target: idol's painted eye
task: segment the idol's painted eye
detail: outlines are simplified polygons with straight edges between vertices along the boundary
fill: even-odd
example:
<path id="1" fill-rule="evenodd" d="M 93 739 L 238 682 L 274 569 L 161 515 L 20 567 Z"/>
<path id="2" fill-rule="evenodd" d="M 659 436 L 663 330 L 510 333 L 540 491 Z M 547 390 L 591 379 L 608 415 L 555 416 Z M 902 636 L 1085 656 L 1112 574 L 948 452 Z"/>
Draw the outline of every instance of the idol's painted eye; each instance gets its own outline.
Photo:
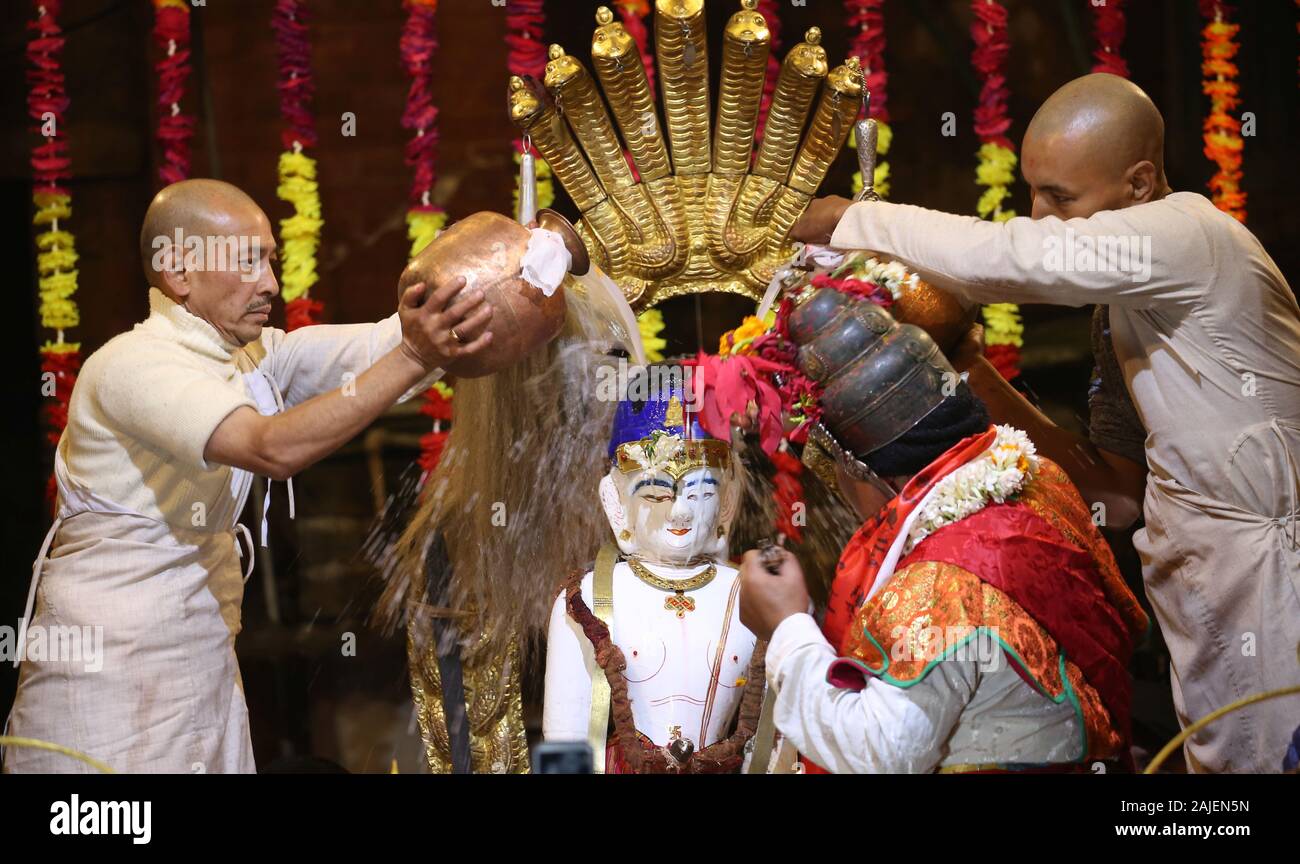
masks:
<path id="1" fill-rule="evenodd" d="M 653 503 L 662 503 L 671 500 L 672 496 L 668 495 L 652 493 L 642 493 L 640 497 L 645 501 Z"/>

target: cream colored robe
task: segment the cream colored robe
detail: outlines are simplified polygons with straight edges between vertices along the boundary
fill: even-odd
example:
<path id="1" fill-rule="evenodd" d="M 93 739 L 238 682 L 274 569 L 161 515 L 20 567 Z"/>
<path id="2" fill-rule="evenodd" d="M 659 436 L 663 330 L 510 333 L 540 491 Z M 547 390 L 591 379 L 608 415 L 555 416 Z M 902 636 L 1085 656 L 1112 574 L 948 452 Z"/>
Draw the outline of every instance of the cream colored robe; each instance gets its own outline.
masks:
<path id="1" fill-rule="evenodd" d="M 1174 703 L 1184 726 L 1241 697 L 1300 682 L 1300 545 L 1297 541 L 1297 510 L 1300 506 L 1300 310 L 1286 280 L 1252 233 L 1197 193 L 1174 193 L 1159 201 L 1073 220 L 1016 218 L 1000 224 L 903 205 L 872 201 L 851 206 L 831 239 L 835 248 L 872 250 L 908 263 L 931 283 L 977 303 L 1109 304 L 1112 342 L 1128 388 L 1148 434 L 1144 447 L 1150 471 L 1144 504 L 1145 526 L 1135 537 L 1147 588 L 1171 654 Z M 1258 704 L 1221 720 L 1194 736 L 1186 750 L 1195 771 L 1277 772 L 1300 715 L 1300 696 Z M 1118 272 L 1122 259 L 1094 253 L 1122 238 L 1133 238 L 1130 272 Z"/>
<path id="2" fill-rule="evenodd" d="M 255 771 L 245 702 L 234 645 L 239 629 L 244 577 L 253 553 L 249 532 L 235 524 L 252 484 L 250 472 L 204 462 L 206 441 L 225 416 L 245 404 L 267 415 L 345 384 L 401 342 L 397 315 L 375 324 L 306 327 L 290 334 L 266 327 L 260 340 L 242 348 L 229 343 L 210 325 L 151 288 L 149 318 L 88 357 L 71 398 L 68 423 L 56 452 L 59 514 L 36 564 L 26 649 L 8 732 L 71 747 L 123 772 L 217 773 Z M 10 747 L 5 754 L 5 772 L 64 772 L 92 770 L 86 764 L 46 751 Z M 73 626 L 102 637 L 101 657 L 57 655 L 38 639 Z"/>

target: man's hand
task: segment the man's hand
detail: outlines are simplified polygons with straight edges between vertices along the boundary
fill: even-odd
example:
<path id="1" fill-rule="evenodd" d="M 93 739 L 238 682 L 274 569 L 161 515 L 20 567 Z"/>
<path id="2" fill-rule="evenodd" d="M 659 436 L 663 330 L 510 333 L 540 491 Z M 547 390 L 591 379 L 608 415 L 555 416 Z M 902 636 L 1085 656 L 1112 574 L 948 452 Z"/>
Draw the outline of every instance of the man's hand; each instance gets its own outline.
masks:
<path id="1" fill-rule="evenodd" d="M 776 575 L 766 569 L 757 550 L 745 552 L 740 569 L 741 588 L 740 597 L 740 618 L 742 623 L 761 640 L 769 640 L 777 626 L 789 616 L 808 611 L 810 600 L 801 567 L 794 555 L 780 548 L 781 562 Z"/>
<path id="2" fill-rule="evenodd" d="M 845 212 L 855 202 L 840 196 L 827 196 L 813 200 L 793 227 L 790 234 L 792 240 L 815 244 L 824 245 L 829 243 L 834 232 Z"/>
<path id="3" fill-rule="evenodd" d="M 402 352 L 427 370 L 442 368 L 459 359 L 478 353 L 491 343 L 492 334 L 486 330 L 494 311 L 481 290 L 462 291 L 466 284 L 464 277 L 458 277 L 428 296 L 424 282 L 412 285 L 402 294 L 398 311 L 403 335 Z"/>

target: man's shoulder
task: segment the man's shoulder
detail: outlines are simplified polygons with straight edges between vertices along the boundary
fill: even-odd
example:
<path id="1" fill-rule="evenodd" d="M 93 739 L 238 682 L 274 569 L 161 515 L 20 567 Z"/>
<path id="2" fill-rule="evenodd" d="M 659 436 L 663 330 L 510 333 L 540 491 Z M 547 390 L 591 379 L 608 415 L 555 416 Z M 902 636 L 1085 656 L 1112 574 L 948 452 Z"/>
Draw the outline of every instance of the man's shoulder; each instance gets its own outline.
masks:
<path id="1" fill-rule="evenodd" d="M 106 372 L 127 369 L 171 353 L 168 343 L 142 324 L 137 324 L 134 328 L 114 336 L 87 357 L 83 364 L 79 380 Z"/>
<path id="2" fill-rule="evenodd" d="M 1194 223 L 1203 232 L 1216 259 L 1221 261 L 1223 255 L 1232 255 L 1235 249 L 1243 254 L 1253 254 L 1261 248 L 1258 240 L 1248 228 L 1235 218 L 1215 205 L 1209 198 L 1199 193 L 1182 191 L 1172 193 L 1152 205 L 1164 205 L 1150 209 L 1151 220 L 1158 223 L 1169 218 L 1173 214 L 1181 214 Z"/>
<path id="3" fill-rule="evenodd" d="M 125 383 L 141 380 L 145 376 L 156 378 L 158 373 L 164 372 L 170 375 L 211 374 L 184 346 L 156 331 L 146 321 L 112 338 L 85 359 L 78 380 L 103 380 L 109 376 Z"/>

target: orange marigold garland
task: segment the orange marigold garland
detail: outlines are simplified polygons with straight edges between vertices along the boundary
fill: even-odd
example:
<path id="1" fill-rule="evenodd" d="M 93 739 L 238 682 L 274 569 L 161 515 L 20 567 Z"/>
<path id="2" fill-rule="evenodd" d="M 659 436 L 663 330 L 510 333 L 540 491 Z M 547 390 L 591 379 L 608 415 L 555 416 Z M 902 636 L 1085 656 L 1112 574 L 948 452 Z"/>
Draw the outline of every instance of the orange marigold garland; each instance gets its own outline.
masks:
<path id="1" fill-rule="evenodd" d="M 62 0 L 34 0 L 35 19 L 27 25 L 32 32 L 27 45 L 28 112 L 43 140 L 31 150 L 35 215 L 40 324 L 51 332 L 41 347 L 42 395 L 49 400 L 44 407 L 47 441 L 55 448 L 67 423 L 68 403 L 81 363 L 80 344 L 66 341 L 65 331 L 79 325 L 79 311 L 73 297 L 77 289 L 78 276 L 75 238 L 65 225 L 72 213 L 71 196 L 61 184 L 71 176 L 64 122 L 69 105 L 61 63 L 65 39 L 57 20 Z M 52 504 L 57 496 L 52 474 L 47 485 L 47 498 Z"/>
<path id="2" fill-rule="evenodd" d="M 1241 222 L 1246 222 L 1246 192 L 1241 188 L 1243 143 L 1240 121 L 1230 113 L 1239 107 L 1238 68 L 1234 62 L 1240 46 L 1234 40 L 1240 28 L 1228 20 L 1233 8 L 1225 3 L 1202 0 L 1200 6 L 1201 14 L 1209 20 L 1202 32 L 1202 90 L 1210 99 L 1210 110 L 1203 124 L 1204 155 L 1218 167 L 1208 184 L 1214 204 Z"/>
<path id="3" fill-rule="evenodd" d="M 155 15 L 153 31 L 154 42 L 165 55 L 156 65 L 158 76 L 158 101 L 160 113 L 156 136 L 162 148 L 162 161 L 159 168 L 160 178 L 164 186 L 188 178 L 191 165 L 190 140 L 194 134 L 195 118 L 181 111 L 181 104 L 191 69 L 190 56 L 191 11 L 189 0 L 154 0 Z"/>
<path id="4" fill-rule="evenodd" d="M 975 130 L 981 142 L 976 183 L 987 188 L 977 203 L 980 217 L 1000 222 L 1015 217 L 1015 210 L 1001 208 L 1003 201 L 1009 196 L 1017 159 L 1013 143 L 1006 135 L 1011 123 L 1008 110 L 1009 89 L 1006 82 L 1006 59 L 1009 52 L 1006 7 L 994 0 L 972 0 L 974 18 L 971 28 L 974 45 L 972 63 L 981 79 L 981 90 L 975 114 Z M 1020 375 L 1019 365 L 1023 326 L 1016 303 L 987 304 L 982 312 L 985 331 L 986 357 L 1008 381 Z"/>
<path id="5" fill-rule="evenodd" d="M 318 281 L 317 258 L 322 221 L 316 162 L 307 152 L 318 143 L 309 101 L 314 93 L 314 81 L 311 67 L 306 4 L 301 0 L 277 0 L 272 19 L 279 67 L 280 114 L 285 126 L 281 136 L 284 149 L 279 158 L 277 196 L 293 206 L 295 214 L 281 220 L 281 287 L 286 306 L 286 329 L 291 331 L 299 327 L 319 323 L 324 304 L 310 298 L 310 288 Z"/>

